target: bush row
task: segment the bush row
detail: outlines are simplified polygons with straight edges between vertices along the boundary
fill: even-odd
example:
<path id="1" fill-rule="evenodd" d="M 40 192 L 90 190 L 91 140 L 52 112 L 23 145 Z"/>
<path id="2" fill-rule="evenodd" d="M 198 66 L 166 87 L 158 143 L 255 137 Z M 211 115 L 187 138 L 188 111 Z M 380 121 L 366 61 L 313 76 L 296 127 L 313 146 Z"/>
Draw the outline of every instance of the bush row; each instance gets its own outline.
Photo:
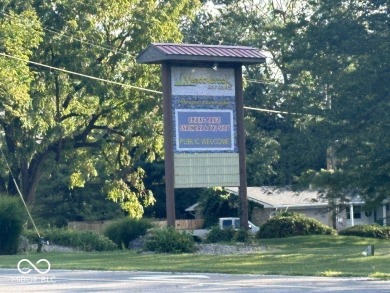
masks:
<path id="1" fill-rule="evenodd" d="M 373 224 L 371 225 L 358 225 L 351 227 L 345 229 L 339 232 L 340 235 L 353 236 L 368 237 L 372 238 L 385 239 L 390 239 L 390 227 L 388 226 L 381 226 L 377 224 Z"/>
<path id="2" fill-rule="evenodd" d="M 114 250 L 118 248 L 116 244 L 111 240 L 107 237 L 96 232 L 88 231 L 79 231 L 71 229 L 65 228 L 52 228 L 44 230 L 40 233 L 44 240 L 49 242 L 51 244 L 71 247 L 79 249 L 85 251 L 109 251 Z M 34 243 L 38 243 L 39 238 L 35 230 L 24 230 L 23 235 L 27 237 L 30 241 Z"/>
<path id="3" fill-rule="evenodd" d="M 251 238 L 250 234 L 247 230 L 243 229 L 235 230 L 231 228 L 227 229 L 222 229 L 218 226 L 216 226 L 211 228 L 206 237 L 206 242 L 211 243 L 224 242 L 228 242 L 232 241 L 237 242 L 250 242 Z"/>
<path id="4" fill-rule="evenodd" d="M 270 219 L 261 226 L 259 231 L 256 235 L 256 238 L 281 238 L 285 237 L 306 235 L 319 234 L 323 234 L 332 235 L 337 234 L 336 230 L 331 228 L 312 218 L 309 218 L 301 214 L 293 213 L 283 213 Z"/>

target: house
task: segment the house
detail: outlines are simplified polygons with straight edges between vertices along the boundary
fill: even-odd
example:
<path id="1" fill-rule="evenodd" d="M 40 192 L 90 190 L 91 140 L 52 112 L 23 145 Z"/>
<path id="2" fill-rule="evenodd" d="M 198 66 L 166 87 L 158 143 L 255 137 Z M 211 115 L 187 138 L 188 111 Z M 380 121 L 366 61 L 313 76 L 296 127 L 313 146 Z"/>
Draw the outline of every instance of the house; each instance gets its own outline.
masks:
<path id="1" fill-rule="evenodd" d="M 332 227 L 334 222 L 337 230 L 341 230 L 351 226 L 362 224 L 368 224 L 379 223 L 386 225 L 388 221 L 386 220 L 389 214 L 389 204 L 385 203 L 370 212 L 363 209 L 364 203 L 359 197 L 355 197 L 348 202 L 338 202 L 337 204 L 335 220 L 332 218 L 333 212 L 327 199 L 322 198 L 319 192 L 311 190 L 300 191 L 296 191 L 286 188 L 280 188 L 264 186 L 262 187 L 247 187 L 247 197 L 250 205 L 249 216 L 254 224 L 260 225 L 280 211 L 297 212 L 316 219 L 326 225 Z M 200 218 L 199 206 L 197 203 L 186 209 L 186 211 L 192 213 L 196 218 Z M 233 194 L 238 194 L 238 187 L 230 187 L 224 189 Z"/>

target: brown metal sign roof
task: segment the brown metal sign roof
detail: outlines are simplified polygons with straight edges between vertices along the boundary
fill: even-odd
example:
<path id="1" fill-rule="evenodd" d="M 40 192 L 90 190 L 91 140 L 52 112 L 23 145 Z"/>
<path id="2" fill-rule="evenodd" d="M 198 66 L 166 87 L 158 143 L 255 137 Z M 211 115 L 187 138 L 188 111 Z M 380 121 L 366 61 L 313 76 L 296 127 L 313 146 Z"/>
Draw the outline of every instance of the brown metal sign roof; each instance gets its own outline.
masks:
<path id="1" fill-rule="evenodd" d="M 141 52 L 137 58 L 137 63 L 158 64 L 170 61 L 204 62 L 234 63 L 245 64 L 252 64 L 263 63 L 265 60 L 265 55 L 258 49 L 250 47 L 240 46 L 203 45 L 199 44 L 183 44 L 161 43 L 151 43 L 146 49 Z"/>

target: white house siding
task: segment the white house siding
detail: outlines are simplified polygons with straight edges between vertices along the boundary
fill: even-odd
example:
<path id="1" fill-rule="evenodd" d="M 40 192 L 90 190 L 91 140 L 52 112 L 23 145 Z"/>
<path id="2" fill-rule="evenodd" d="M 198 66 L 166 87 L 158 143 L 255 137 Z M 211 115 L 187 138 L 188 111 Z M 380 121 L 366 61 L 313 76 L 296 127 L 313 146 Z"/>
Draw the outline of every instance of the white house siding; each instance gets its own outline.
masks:
<path id="1" fill-rule="evenodd" d="M 348 220 L 347 215 L 347 211 L 346 206 L 349 210 L 351 205 L 341 206 L 338 213 L 337 230 L 341 230 L 349 227 L 358 225 L 371 224 L 375 223 L 375 215 L 374 210 L 369 212 L 365 212 L 362 208 L 362 205 L 354 205 L 353 208 L 354 214 L 357 210 L 357 206 L 360 206 L 360 218 L 358 218 L 354 217 L 352 220 L 352 214 Z M 376 217 L 377 219 L 382 217 L 380 212 L 381 208 L 376 209 L 377 216 Z"/>

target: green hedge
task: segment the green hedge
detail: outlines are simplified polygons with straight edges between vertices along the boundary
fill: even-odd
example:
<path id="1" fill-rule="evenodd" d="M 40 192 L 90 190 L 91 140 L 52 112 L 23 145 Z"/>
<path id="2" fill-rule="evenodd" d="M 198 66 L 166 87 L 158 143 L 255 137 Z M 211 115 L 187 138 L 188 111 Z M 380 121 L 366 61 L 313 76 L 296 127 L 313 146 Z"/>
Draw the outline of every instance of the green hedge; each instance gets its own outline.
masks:
<path id="1" fill-rule="evenodd" d="M 109 251 L 117 249 L 119 247 L 107 237 L 100 234 L 96 232 L 88 231 L 79 231 L 71 229 L 65 228 L 51 228 L 40 232 L 41 236 L 45 241 L 49 241 L 50 244 L 70 247 L 78 249 L 84 251 Z M 35 231 L 31 230 L 23 230 L 23 235 L 27 237 L 31 243 L 38 243 L 38 236 Z"/>
<path id="2" fill-rule="evenodd" d="M 130 242 L 138 238 L 138 237 L 146 235 L 147 231 L 153 226 L 148 220 L 144 219 L 139 220 L 130 218 L 125 218 L 120 220 L 119 220 L 112 223 L 105 229 L 104 234 L 106 236 L 114 242 L 121 248 L 127 248 Z"/>
<path id="3" fill-rule="evenodd" d="M 184 232 L 180 232 L 176 230 L 172 227 L 165 228 L 155 229 L 151 231 L 147 238 L 144 246 L 145 250 L 152 251 L 160 253 L 190 253 L 195 251 L 195 242 L 191 234 Z"/>
<path id="4" fill-rule="evenodd" d="M 226 229 L 222 229 L 218 226 L 213 226 L 208 232 L 206 238 L 206 242 L 211 243 L 224 242 L 228 242 L 232 241 L 233 238 L 235 233 L 235 230 L 231 228 Z"/>
<path id="5" fill-rule="evenodd" d="M 218 226 L 213 226 L 207 234 L 206 238 L 206 242 L 208 243 L 229 242 L 233 241 L 236 242 L 250 242 L 252 238 L 250 232 L 244 229 L 242 229 L 234 230 L 233 228 L 223 229 L 222 229 Z"/>
<path id="6" fill-rule="evenodd" d="M 381 226 L 377 224 L 374 224 L 370 225 L 358 225 L 351 227 L 345 229 L 340 231 L 339 232 L 340 235 L 353 236 L 368 237 L 372 238 L 385 239 L 390 239 L 390 227 L 386 226 Z"/>
<path id="7" fill-rule="evenodd" d="M 26 220 L 26 213 L 22 204 L 20 198 L 0 195 L 0 254 L 16 254 L 18 249 L 19 240 L 21 233 L 23 229 L 23 225 Z"/>
<path id="8" fill-rule="evenodd" d="M 320 234 L 337 234 L 336 230 L 333 229 L 328 226 L 323 224 L 315 219 L 307 217 L 304 215 L 296 213 L 284 213 L 270 219 L 262 225 L 261 224 L 260 231 L 256 234 L 256 238 L 281 238 L 285 237 L 305 235 Z"/>

